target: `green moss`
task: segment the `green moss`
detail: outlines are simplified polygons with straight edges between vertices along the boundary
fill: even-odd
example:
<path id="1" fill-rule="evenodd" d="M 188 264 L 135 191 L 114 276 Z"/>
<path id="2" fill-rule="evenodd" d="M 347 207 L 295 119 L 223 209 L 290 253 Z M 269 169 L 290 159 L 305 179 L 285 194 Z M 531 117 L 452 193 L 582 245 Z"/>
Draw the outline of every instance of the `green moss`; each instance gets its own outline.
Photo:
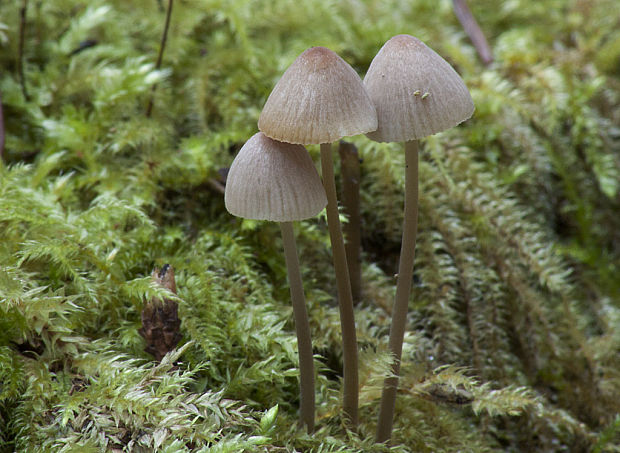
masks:
<path id="1" fill-rule="evenodd" d="M 420 233 L 392 451 L 618 451 L 620 399 L 620 248 L 620 78 L 616 0 L 469 2 L 493 48 L 496 62 L 483 68 L 447 1 L 240 1 L 188 0 L 175 3 L 162 68 L 154 69 L 167 2 L 54 0 L 28 3 L 22 61 L 29 100 L 23 96 L 19 78 L 19 15 L 23 2 L 2 2 L 0 9 L 0 85 L 7 141 L 0 169 L 0 451 L 317 451 L 389 451 L 373 444 L 380 389 L 390 364 L 387 342 L 402 222 L 403 154 L 400 146 L 353 138 L 362 158 L 363 302 L 356 308 L 361 354 L 360 432 L 346 432 L 341 417 L 341 354 L 338 312 L 325 218 L 320 217 L 296 225 L 318 370 L 318 431 L 310 437 L 297 427 L 298 394 L 296 344 L 281 246 L 276 225 L 233 218 L 225 211 L 220 188 L 220 169 L 229 166 L 237 150 L 256 129 L 258 114 L 276 80 L 301 51 L 316 44 L 331 47 L 363 75 L 380 46 L 395 33 L 415 34 L 454 64 L 472 92 L 477 112 L 466 124 L 423 141 L 421 149 Z M 150 283 L 151 270 L 168 262 L 175 268 L 182 336 L 179 349 L 155 365 L 138 333 L 143 300 L 169 294 Z M 152 118 L 144 116 L 153 85 L 157 84 Z"/>

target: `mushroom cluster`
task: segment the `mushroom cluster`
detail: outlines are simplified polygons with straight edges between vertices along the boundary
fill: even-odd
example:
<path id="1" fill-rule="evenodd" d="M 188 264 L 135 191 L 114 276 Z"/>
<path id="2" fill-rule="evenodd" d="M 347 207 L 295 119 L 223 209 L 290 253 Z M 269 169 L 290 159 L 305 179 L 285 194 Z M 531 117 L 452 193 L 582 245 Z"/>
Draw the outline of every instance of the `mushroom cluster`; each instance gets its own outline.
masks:
<path id="1" fill-rule="evenodd" d="M 355 431 L 358 421 L 358 353 L 352 295 L 344 244 L 339 218 L 332 158 L 332 142 L 346 136 L 362 134 L 375 141 L 404 141 L 406 158 L 405 181 L 405 210 L 398 278 L 389 345 L 395 359 L 392 376 L 384 382 L 376 440 L 383 443 L 390 438 L 411 283 L 417 230 L 418 172 L 418 139 L 457 125 L 471 116 L 474 106 L 464 82 L 450 65 L 418 39 L 408 35 L 398 35 L 389 40 L 374 58 L 363 82 L 353 68 L 334 52 L 324 47 L 312 47 L 303 52 L 285 72 L 270 94 L 258 121 L 259 131 L 241 149 L 230 168 L 225 193 L 226 208 L 235 216 L 280 222 L 297 334 L 300 365 L 300 419 L 311 433 L 314 428 L 314 372 L 310 332 L 294 236 L 291 222 L 315 216 L 326 206 L 329 231 L 336 277 L 343 343 L 343 413 L 348 426 Z M 320 144 L 323 185 L 304 145 Z"/>

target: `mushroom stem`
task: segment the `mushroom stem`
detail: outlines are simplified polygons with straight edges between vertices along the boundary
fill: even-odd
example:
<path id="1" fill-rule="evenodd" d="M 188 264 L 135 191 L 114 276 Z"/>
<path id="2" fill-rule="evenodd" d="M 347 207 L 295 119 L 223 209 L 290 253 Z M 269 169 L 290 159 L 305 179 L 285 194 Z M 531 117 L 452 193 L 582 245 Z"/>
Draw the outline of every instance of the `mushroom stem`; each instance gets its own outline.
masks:
<path id="1" fill-rule="evenodd" d="M 412 283 L 417 232 L 418 204 L 418 140 L 412 140 L 405 143 L 405 195 L 403 232 L 396 293 L 392 316 L 392 322 L 390 332 L 389 347 L 394 359 L 392 370 L 393 376 L 385 379 L 382 395 L 376 437 L 378 444 L 389 440 L 391 436 L 400 368 L 402 351 L 407 315 L 409 298 Z"/>
<path id="2" fill-rule="evenodd" d="M 313 356 L 310 329 L 303 288 L 293 229 L 291 222 L 280 222 L 281 229 L 292 303 L 293 307 L 298 345 L 300 376 L 300 421 L 307 426 L 308 433 L 312 433 L 314 429 L 315 417 L 315 392 Z"/>
<path id="3" fill-rule="evenodd" d="M 320 145 L 323 183 L 328 201 L 327 206 L 327 220 L 330 237 L 337 286 L 343 347 L 343 410 L 346 421 L 352 429 L 356 429 L 358 424 L 358 354 L 352 293 L 344 243 L 339 217 L 332 157 L 332 147 L 329 143 Z"/>

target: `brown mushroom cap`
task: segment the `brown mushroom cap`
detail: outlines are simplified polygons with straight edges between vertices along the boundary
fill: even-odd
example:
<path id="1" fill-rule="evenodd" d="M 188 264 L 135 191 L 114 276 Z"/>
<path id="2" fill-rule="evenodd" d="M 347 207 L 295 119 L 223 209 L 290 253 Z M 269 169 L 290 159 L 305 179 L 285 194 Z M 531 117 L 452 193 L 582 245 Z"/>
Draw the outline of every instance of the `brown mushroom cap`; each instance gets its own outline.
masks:
<path id="1" fill-rule="evenodd" d="M 324 189 L 311 157 L 303 146 L 276 141 L 259 132 L 250 138 L 241 149 L 232 164 L 228 174 L 225 193 L 225 204 L 228 211 L 236 216 L 252 219 L 284 222 L 300 220 L 315 216 L 325 207 L 327 201 Z"/>
<path id="2" fill-rule="evenodd" d="M 381 142 L 405 141 L 422 138 L 442 131 L 455 126 L 469 118 L 473 114 L 474 104 L 467 88 L 458 73 L 441 57 L 417 38 L 407 35 L 397 35 L 387 41 L 374 58 L 363 81 L 377 111 L 378 125 L 376 131 L 366 134 L 370 139 Z"/>
<path id="3" fill-rule="evenodd" d="M 343 137 L 360 134 L 375 130 L 377 126 L 376 112 L 360 78 L 353 68 L 334 52 L 324 47 L 312 47 L 301 54 L 285 72 L 272 91 L 261 113 L 258 124 L 259 129 L 271 138 L 288 143 L 309 144 L 330 143 Z"/>

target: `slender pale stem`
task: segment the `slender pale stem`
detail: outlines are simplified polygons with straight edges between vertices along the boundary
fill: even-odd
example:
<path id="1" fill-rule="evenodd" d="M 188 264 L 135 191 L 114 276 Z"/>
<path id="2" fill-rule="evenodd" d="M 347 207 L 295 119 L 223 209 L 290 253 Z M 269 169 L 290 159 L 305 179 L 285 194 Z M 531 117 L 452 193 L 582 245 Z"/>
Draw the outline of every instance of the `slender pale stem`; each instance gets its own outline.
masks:
<path id="1" fill-rule="evenodd" d="M 315 414 L 315 385 L 313 357 L 310 329 L 303 288 L 293 229 L 291 222 L 280 222 L 291 296 L 293 306 L 298 346 L 300 377 L 300 422 L 306 425 L 309 433 L 314 432 Z"/>
<path id="2" fill-rule="evenodd" d="M 414 258 L 417 233 L 418 201 L 418 143 L 416 139 L 405 143 L 405 157 L 406 161 L 405 180 L 405 197 L 403 231 L 396 293 L 392 316 L 392 322 L 390 331 L 389 348 L 394 358 L 394 363 L 392 370 L 394 377 L 385 378 L 382 395 L 377 429 L 376 442 L 381 443 L 389 440 L 391 436 L 401 360 L 403 342 L 406 325 L 409 298 L 413 276 Z"/>
<path id="3" fill-rule="evenodd" d="M 352 296 L 350 280 L 342 231 L 339 219 L 334 172 L 333 167 L 331 144 L 320 144 L 323 182 L 328 200 L 327 209 L 327 220 L 331 243 L 337 285 L 343 346 L 343 411 L 346 419 L 352 429 L 356 429 L 358 422 L 358 387 L 359 383 L 358 370 L 358 354 Z"/>

